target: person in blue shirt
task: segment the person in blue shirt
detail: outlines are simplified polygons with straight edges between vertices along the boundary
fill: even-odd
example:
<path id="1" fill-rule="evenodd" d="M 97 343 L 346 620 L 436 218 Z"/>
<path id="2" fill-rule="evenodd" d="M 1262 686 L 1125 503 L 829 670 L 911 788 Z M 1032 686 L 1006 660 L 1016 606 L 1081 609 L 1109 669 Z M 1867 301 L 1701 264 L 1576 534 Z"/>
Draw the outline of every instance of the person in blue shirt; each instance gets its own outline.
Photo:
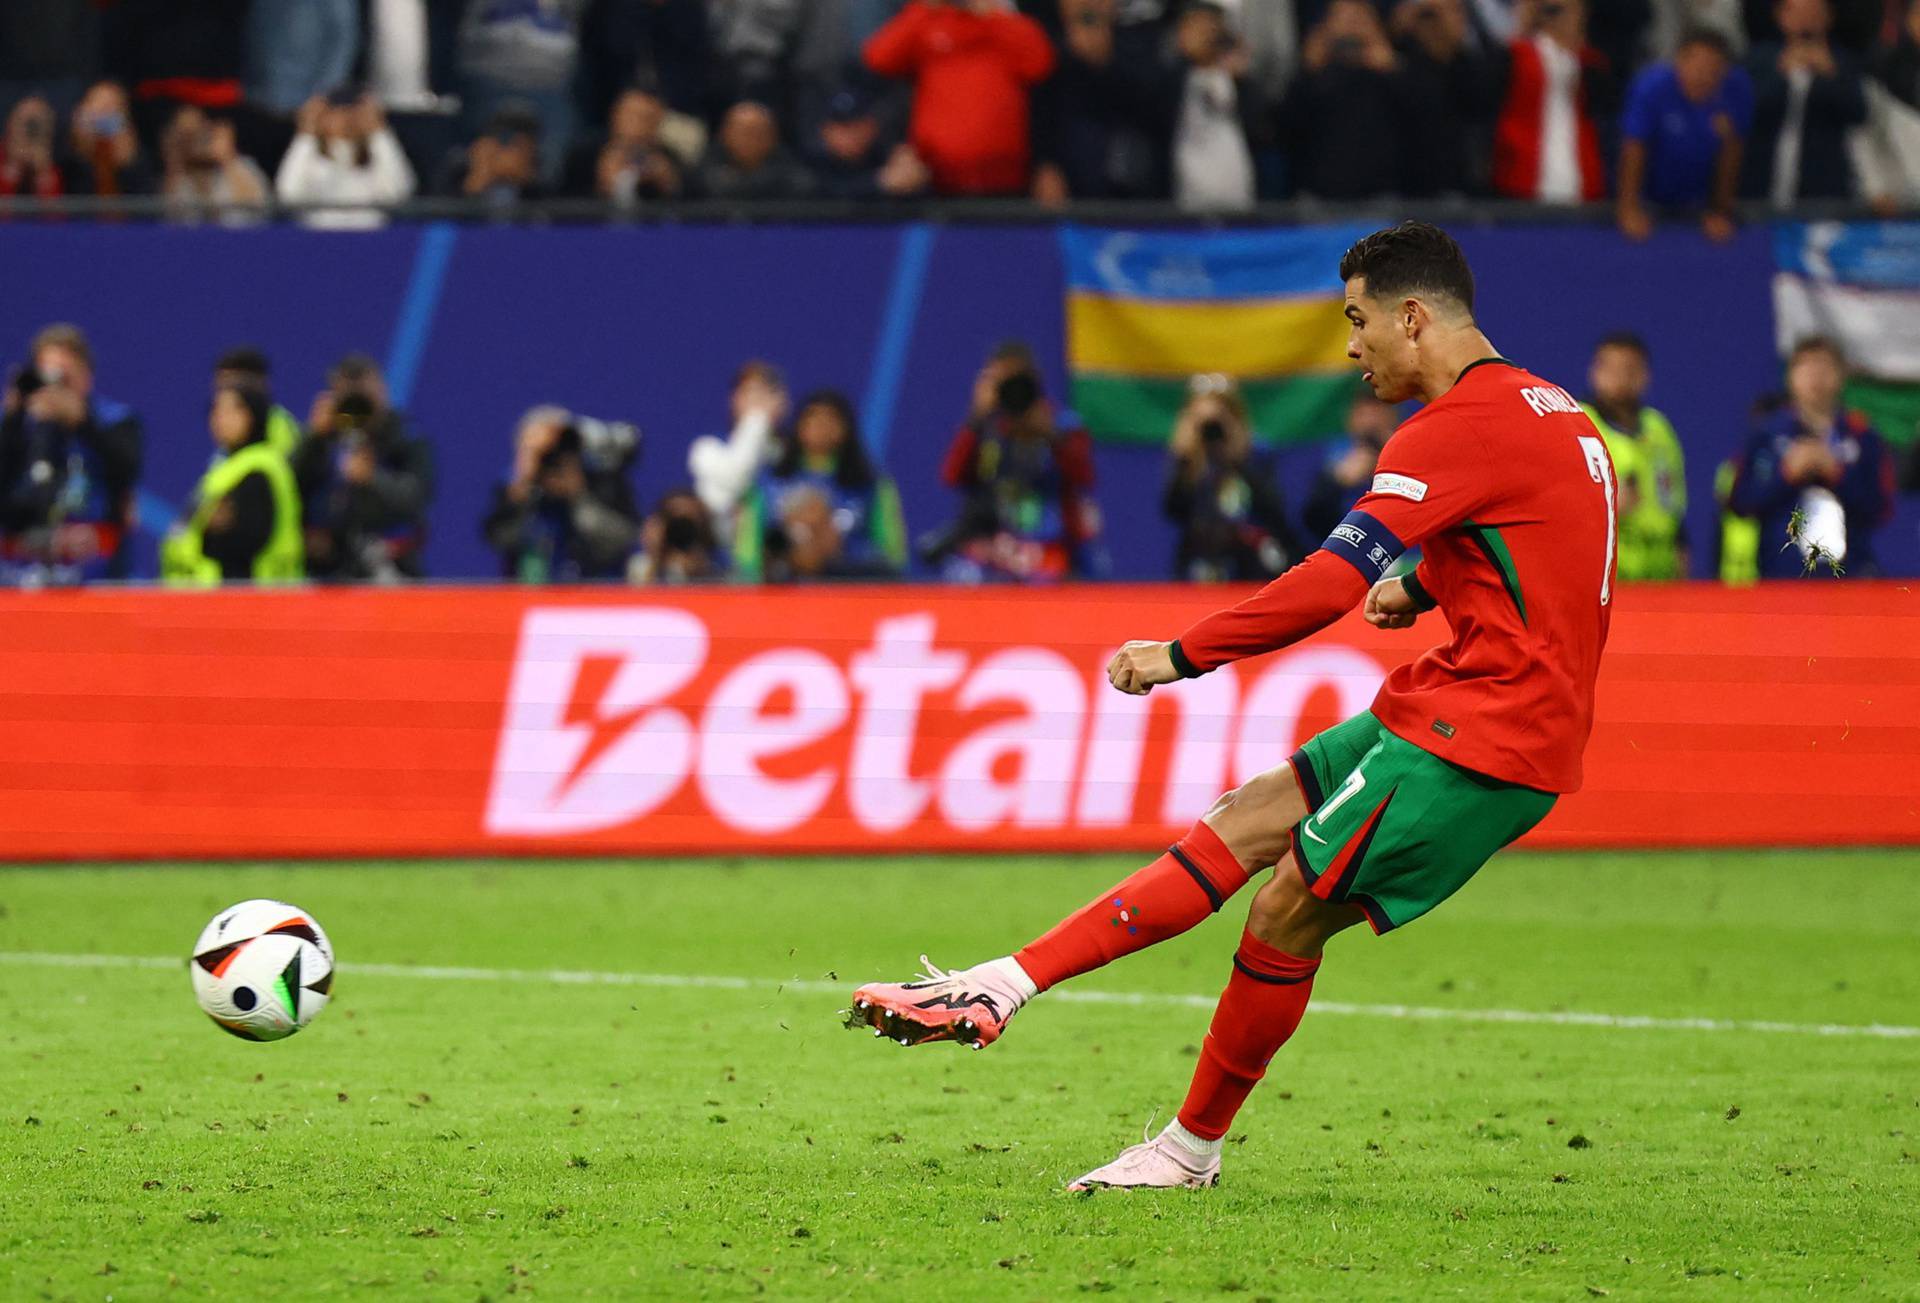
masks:
<path id="1" fill-rule="evenodd" d="M 1861 413 L 1843 407 L 1845 360 L 1837 344 L 1824 336 L 1802 339 L 1788 356 L 1785 399 L 1764 412 L 1740 459 L 1727 505 L 1732 512 L 1755 519 L 1760 528 L 1758 571 L 1761 578 L 1825 577 L 1829 572 L 1863 577 L 1879 573 L 1873 546 L 1873 533 L 1886 523 L 1893 507 L 1894 471 L 1885 442 Z"/>
<path id="2" fill-rule="evenodd" d="M 1621 231 L 1631 239 L 1645 239 L 1652 231 L 1655 210 L 1700 211 L 1703 229 L 1714 241 L 1725 241 L 1735 233 L 1731 213 L 1740 175 L 1743 141 L 1752 127 L 1754 95 L 1746 73 L 1735 66 L 1726 37 L 1713 29 L 1701 28 L 1686 32 L 1672 60 L 1647 67 L 1632 82 L 1621 118 L 1616 215 Z"/>
<path id="3" fill-rule="evenodd" d="M 747 581 L 882 578 L 903 574 L 906 564 L 906 538 L 897 490 L 891 478 L 874 467 L 861 443 L 854 408 L 843 393 L 823 389 L 803 399 L 791 428 L 781 433 L 778 457 L 741 508 L 735 543 L 734 576 Z"/>

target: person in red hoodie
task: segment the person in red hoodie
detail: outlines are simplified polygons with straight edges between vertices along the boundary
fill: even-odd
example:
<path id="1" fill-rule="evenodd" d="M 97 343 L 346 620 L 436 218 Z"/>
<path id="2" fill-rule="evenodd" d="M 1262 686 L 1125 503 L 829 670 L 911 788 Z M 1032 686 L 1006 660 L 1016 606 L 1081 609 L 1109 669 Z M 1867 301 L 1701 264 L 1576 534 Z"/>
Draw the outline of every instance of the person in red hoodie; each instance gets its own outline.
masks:
<path id="1" fill-rule="evenodd" d="M 1618 86 L 1605 57 L 1587 41 L 1585 5 L 1579 0 L 1522 0 L 1517 7 L 1520 33 L 1507 49 L 1507 92 L 1495 129 L 1492 181 L 1495 191 L 1503 196 L 1562 204 L 1599 200 L 1608 192 L 1597 120 L 1611 113 Z"/>
<path id="2" fill-rule="evenodd" d="M 1030 167 L 1029 88 L 1048 77 L 1054 65 L 1054 51 L 1041 25 L 1013 11 L 1010 0 L 914 0 L 872 36 L 864 47 L 865 62 L 876 74 L 915 82 L 910 131 L 911 144 L 929 166 L 937 192 L 956 195 L 1001 195 L 1025 193 Z"/>

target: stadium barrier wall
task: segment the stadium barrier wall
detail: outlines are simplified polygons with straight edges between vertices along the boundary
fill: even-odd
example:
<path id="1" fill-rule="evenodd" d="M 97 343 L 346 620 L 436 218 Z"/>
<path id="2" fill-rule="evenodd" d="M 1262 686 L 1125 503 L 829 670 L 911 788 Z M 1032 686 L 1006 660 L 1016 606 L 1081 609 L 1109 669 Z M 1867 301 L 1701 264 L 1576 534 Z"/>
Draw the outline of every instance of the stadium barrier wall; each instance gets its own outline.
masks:
<path id="1" fill-rule="evenodd" d="M 495 577 L 500 567 L 478 530 L 495 484 L 510 471 L 514 422 L 532 405 L 556 402 L 598 417 L 637 421 L 647 433 L 636 485 L 645 503 L 686 478 L 686 447 L 693 435 L 724 430 L 732 373 L 749 356 L 778 361 L 797 392 L 828 385 L 847 391 L 899 485 L 911 532 L 930 532 L 953 518 L 957 503 L 937 472 L 986 350 L 1008 335 L 1031 339 L 1052 392 L 1064 393 L 1064 276 L 1053 226 L 681 226 L 614 228 L 400 225 L 366 233 L 74 222 L 7 227 L 0 251 L 0 375 L 23 359 L 32 331 L 52 320 L 75 320 L 94 337 L 101 391 L 134 405 L 148 422 L 139 573 L 155 574 L 154 535 L 197 485 L 210 453 L 205 420 L 209 366 L 224 348 L 252 341 L 272 354 L 277 395 L 303 418 L 330 362 L 354 348 L 380 358 L 437 455 L 426 562 L 437 579 Z M 1655 354 L 1652 400 L 1674 420 L 1689 457 L 1688 530 L 1704 572 L 1717 534 L 1713 471 L 1743 440 L 1749 403 L 1779 381 L 1771 294 L 1774 260 L 1770 229 L 1756 225 L 1721 247 L 1682 223 L 1641 244 L 1624 241 L 1609 223 L 1460 227 L 1479 282 L 1478 311 L 1496 343 L 1541 374 L 1581 393 L 1594 340 L 1620 327 L 1642 330 Z M 1143 580 L 1171 575 L 1175 535 L 1160 513 L 1161 450 L 1104 444 L 1097 452 L 1099 498 L 1116 576 Z M 1909 510 L 1880 534 L 1881 560 L 1891 574 L 1920 572 L 1920 538 Z M 1327 453 L 1316 447 L 1282 460 L 1281 478 L 1296 505 Z"/>
<path id="2" fill-rule="evenodd" d="M 368 590 L 173 592 L 114 590 L 0 594 L 0 719 L 0 857 L 12 860 L 401 855 L 1153 849 L 1176 837 L 1225 788 L 1284 760 L 1303 738 L 1369 704 L 1386 671 L 1434 642 L 1440 621 L 1384 633 L 1351 616 L 1306 643 L 1140 700 L 1108 689 L 1102 666 L 1125 638 L 1170 635 L 1236 593 L 1170 585 L 1058 589 Z M 1585 790 L 1564 800 L 1530 840 L 1539 847 L 1920 844 L 1920 602 L 1906 584 L 1827 581 L 1732 590 L 1706 585 L 1622 590 L 1603 673 Z"/>

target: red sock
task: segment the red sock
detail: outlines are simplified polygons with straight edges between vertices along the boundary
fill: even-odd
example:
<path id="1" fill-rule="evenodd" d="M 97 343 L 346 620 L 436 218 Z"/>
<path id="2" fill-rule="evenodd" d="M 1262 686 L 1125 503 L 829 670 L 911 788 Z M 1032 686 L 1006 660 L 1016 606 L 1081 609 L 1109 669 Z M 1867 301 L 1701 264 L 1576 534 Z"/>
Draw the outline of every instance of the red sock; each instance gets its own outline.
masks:
<path id="1" fill-rule="evenodd" d="M 1047 933 L 1015 953 L 1015 959 L 1041 990 L 1184 932 L 1222 906 L 1251 876 L 1211 827 L 1198 823 L 1166 853 L 1065 919 Z"/>
<path id="2" fill-rule="evenodd" d="M 1308 1003 L 1320 958 L 1301 959 L 1271 946 L 1244 932 L 1230 980 L 1217 1006 L 1186 1098 L 1177 1119 L 1192 1134 L 1208 1140 L 1223 1138 L 1249 1093 L 1263 1076 L 1272 1057 L 1296 1030 Z"/>

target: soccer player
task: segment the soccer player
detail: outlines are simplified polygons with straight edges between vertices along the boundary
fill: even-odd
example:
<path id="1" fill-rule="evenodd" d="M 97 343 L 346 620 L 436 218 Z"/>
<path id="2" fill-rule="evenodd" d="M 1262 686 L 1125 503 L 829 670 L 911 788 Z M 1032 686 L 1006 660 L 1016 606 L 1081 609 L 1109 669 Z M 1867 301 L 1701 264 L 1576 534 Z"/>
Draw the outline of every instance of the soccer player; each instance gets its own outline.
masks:
<path id="1" fill-rule="evenodd" d="M 1578 789 L 1615 575 L 1615 479 L 1604 441 L 1568 393 L 1499 356 L 1474 321 L 1474 279 L 1459 246 L 1436 226 L 1410 222 L 1364 237 L 1341 260 L 1350 354 L 1382 400 L 1425 402 L 1387 441 L 1369 489 L 1316 553 L 1244 602 L 1203 619 L 1172 642 L 1129 641 L 1107 666 L 1112 687 L 1134 695 L 1286 646 L 1326 627 L 1361 602 L 1372 625 L 1401 629 L 1438 607 L 1453 637 L 1389 675 L 1371 709 L 1309 740 L 1287 762 L 1228 793 L 1166 853 L 1013 954 L 949 974 L 933 967 L 917 982 L 861 986 L 847 1021 L 908 1044 L 948 1039 L 981 1047 L 999 1038 L 1010 1018 L 1040 991 L 1192 928 L 1269 865 L 1276 871 L 1258 891 L 1183 1106 L 1162 1133 L 1074 1181 L 1071 1188 L 1212 1186 L 1218 1179 L 1222 1141 L 1243 1102 L 1302 1019 L 1327 939 L 1365 920 L 1377 934 L 1413 921 L 1457 891 L 1492 855 L 1540 822 L 1560 794 Z M 1417 546 L 1425 555 L 1414 571 L 1387 577 L 1400 555 Z"/>

